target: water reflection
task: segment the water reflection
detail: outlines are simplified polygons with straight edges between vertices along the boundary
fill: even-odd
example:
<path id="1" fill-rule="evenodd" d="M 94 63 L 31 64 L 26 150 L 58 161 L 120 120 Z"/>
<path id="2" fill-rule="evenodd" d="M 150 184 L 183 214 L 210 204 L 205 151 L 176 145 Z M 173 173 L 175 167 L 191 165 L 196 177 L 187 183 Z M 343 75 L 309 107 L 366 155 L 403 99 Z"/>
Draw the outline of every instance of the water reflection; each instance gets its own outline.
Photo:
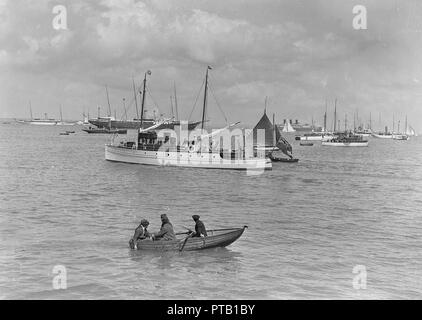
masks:
<path id="1" fill-rule="evenodd" d="M 176 251 L 166 251 L 162 252 L 156 251 L 129 250 L 129 257 L 133 262 L 142 264 L 146 262 L 151 265 L 152 264 L 155 268 L 165 270 L 165 271 L 173 269 L 175 267 L 185 267 L 196 271 L 205 270 L 211 267 L 216 269 L 220 264 L 222 268 L 227 268 L 233 271 L 239 271 L 243 254 L 228 248 L 215 248 L 213 249 L 209 249 L 194 251 L 186 251 L 182 252 Z"/>

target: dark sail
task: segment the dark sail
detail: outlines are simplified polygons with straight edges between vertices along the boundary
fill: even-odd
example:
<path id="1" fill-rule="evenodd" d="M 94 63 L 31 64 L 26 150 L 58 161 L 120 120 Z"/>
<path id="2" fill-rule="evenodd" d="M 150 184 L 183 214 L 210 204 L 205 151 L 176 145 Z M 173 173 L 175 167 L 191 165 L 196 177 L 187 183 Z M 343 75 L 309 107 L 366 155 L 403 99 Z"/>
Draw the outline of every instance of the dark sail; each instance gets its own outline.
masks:
<path id="1" fill-rule="evenodd" d="M 280 135 L 280 137 L 277 141 L 277 142 L 276 146 L 285 154 L 291 158 L 292 158 L 292 147 L 290 143 L 284 138 Z"/>
<path id="2" fill-rule="evenodd" d="M 258 146 L 257 135 L 258 129 L 262 129 L 265 130 L 265 147 L 274 147 L 274 132 L 275 130 L 276 140 L 275 146 L 279 148 L 281 152 L 292 158 L 292 147 L 290 143 L 282 136 L 277 126 L 274 126 L 267 116 L 264 110 L 264 114 L 256 125 L 253 130 L 253 141 L 254 147 Z M 263 146 L 261 142 L 261 148 Z"/>
<path id="3" fill-rule="evenodd" d="M 273 147 L 274 145 L 274 138 L 273 133 L 274 129 L 273 125 L 269 119 L 264 110 L 264 114 L 256 125 L 253 130 L 253 143 L 254 147 L 258 146 L 258 133 L 258 129 L 265 130 L 265 135 L 264 146 L 262 141 L 259 141 L 260 143 L 260 147 Z M 279 131 L 277 135 L 276 133 L 276 140 L 280 134 Z"/>

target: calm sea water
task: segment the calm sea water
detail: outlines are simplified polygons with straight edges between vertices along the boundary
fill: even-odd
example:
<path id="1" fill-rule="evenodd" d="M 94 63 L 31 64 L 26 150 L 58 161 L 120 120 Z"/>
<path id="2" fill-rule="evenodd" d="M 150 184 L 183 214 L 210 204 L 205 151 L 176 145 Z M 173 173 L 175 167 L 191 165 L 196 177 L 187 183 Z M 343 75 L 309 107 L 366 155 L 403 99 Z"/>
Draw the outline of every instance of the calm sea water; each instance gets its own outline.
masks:
<path id="1" fill-rule="evenodd" d="M 422 298 L 422 138 L 414 138 L 407 142 L 370 139 L 369 148 L 338 148 L 322 147 L 317 143 L 312 147 L 302 147 L 290 137 L 299 164 L 274 163 L 273 170 L 259 176 L 246 176 L 244 172 L 157 167 L 112 163 L 104 160 L 104 145 L 110 137 L 102 135 L 88 135 L 75 126 L 66 128 L 8 124 L 0 124 L 0 298 L 13 299 L 313 299 Z M 167 213 L 177 231 L 184 231 L 183 226 L 192 226 L 191 214 L 199 214 L 208 228 L 249 226 L 243 236 L 229 247 L 195 252 L 159 253 L 131 252 L 127 244 L 141 218 L 150 220 L 150 231 L 159 230 L 161 213 Z M 57 265 L 65 266 L 67 274 L 67 290 L 53 289 L 53 268 Z M 355 289 L 353 267 L 363 265 L 367 273 L 366 289 Z M 58 132 L 71 129 L 77 133 L 61 137 Z"/>

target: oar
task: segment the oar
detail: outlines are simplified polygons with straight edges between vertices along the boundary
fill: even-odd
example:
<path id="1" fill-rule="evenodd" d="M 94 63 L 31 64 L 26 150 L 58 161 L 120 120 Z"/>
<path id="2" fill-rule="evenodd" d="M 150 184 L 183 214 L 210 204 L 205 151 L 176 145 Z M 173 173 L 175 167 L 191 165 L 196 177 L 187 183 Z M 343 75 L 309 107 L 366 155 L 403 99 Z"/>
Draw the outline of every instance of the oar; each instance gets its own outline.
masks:
<path id="1" fill-rule="evenodd" d="M 182 252 L 188 239 L 195 233 L 191 232 L 185 239 L 181 248 L 179 251 Z"/>

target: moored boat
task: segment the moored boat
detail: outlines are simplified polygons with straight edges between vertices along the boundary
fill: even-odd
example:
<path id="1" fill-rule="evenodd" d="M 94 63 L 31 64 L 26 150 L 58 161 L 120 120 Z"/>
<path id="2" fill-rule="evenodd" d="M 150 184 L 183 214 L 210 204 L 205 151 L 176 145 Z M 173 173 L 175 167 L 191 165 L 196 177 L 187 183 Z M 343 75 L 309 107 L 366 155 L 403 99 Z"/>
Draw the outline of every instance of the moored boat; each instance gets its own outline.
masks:
<path id="1" fill-rule="evenodd" d="M 335 136 L 334 135 L 330 133 L 320 132 L 312 132 L 310 133 L 306 133 L 302 136 L 297 136 L 296 135 L 295 140 L 306 141 L 326 141 L 335 138 Z"/>
<path id="2" fill-rule="evenodd" d="M 181 238 L 179 233 L 177 240 L 167 240 L 169 241 L 161 240 L 156 241 L 148 240 L 138 240 L 136 243 L 137 250 L 162 251 L 187 251 L 200 250 L 221 247 L 225 247 L 231 244 L 241 236 L 247 227 L 246 225 L 240 228 L 231 228 L 223 229 L 207 230 L 208 237 L 190 237 L 183 233 L 186 237 Z"/>
<path id="3" fill-rule="evenodd" d="M 369 143 L 368 140 L 363 140 L 363 136 L 358 136 L 348 133 L 340 133 L 338 137 L 327 141 L 322 141 L 322 146 L 351 147 L 367 147 Z"/>
<path id="4" fill-rule="evenodd" d="M 294 163 L 296 163 L 300 160 L 296 158 L 289 158 L 281 157 L 277 156 L 270 152 L 269 157 L 272 160 L 270 161 L 277 162 Z"/>
<path id="5" fill-rule="evenodd" d="M 157 129 L 168 123 L 168 119 L 144 129 L 128 129 L 125 141 L 121 141 L 116 143 L 114 139 L 110 143 L 105 146 L 105 159 L 109 161 L 149 165 L 215 169 L 246 170 L 250 170 L 254 172 L 264 170 L 272 170 L 271 160 L 253 152 L 251 142 L 250 151 L 246 142 L 252 139 L 251 135 L 247 135 L 244 130 L 238 130 L 234 137 L 243 141 L 240 149 L 232 151 L 231 149 L 223 150 L 223 145 L 217 146 L 222 134 L 228 129 L 237 124 L 238 122 L 227 126 L 224 128 L 215 130 L 209 135 L 204 129 L 207 97 L 208 79 L 208 71 L 212 68 L 208 67 L 206 73 L 203 110 L 202 111 L 202 127 L 199 135 L 189 135 L 189 130 L 185 131 L 180 131 L 177 137 L 171 135 L 173 134 Z M 143 91 L 141 111 L 141 128 L 143 124 L 143 117 L 145 89 Z M 146 86 L 146 75 L 151 73 L 146 73 L 144 80 L 144 89 Z M 217 139 L 210 139 L 217 135 Z M 186 138 L 182 133 L 186 133 Z"/>
<path id="6" fill-rule="evenodd" d="M 89 128 L 84 128 L 81 130 L 91 134 L 116 134 L 116 133 L 120 134 L 124 134 L 128 131 L 125 129 L 113 129 L 101 128 L 87 127 Z"/>
<path id="7" fill-rule="evenodd" d="M 405 134 L 393 134 L 392 137 L 393 140 L 402 140 L 406 141 L 409 140 L 409 136 Z"/>
<path id="8" fill-rule="evenodd" d="M 300 146 L 313 146 L 313 143 L 311 142 L 300 142 Z"/>

